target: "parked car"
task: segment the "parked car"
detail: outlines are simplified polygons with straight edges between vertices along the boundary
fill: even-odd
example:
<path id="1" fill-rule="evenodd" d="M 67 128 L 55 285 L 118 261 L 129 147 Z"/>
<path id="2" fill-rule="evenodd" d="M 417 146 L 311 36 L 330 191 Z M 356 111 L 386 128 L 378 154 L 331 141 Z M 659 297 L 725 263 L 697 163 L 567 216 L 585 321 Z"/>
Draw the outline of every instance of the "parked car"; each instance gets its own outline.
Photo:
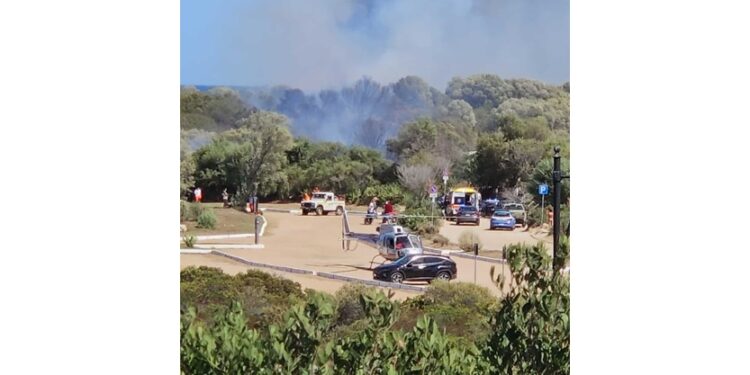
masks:
<path id="1" fill-rule="evenodd" d="M 525 225 L 527 220 L 527 214 L 524 205 L 520 203 L 507 203 L 502 205 L 502 209 L 508 211 L 513 215 L 516 220 L 517 224 Z"/>
<path id="2" fill-rule="evenodd" d="M 455 218 L 456 225 L 463 223 L 473 223 L 478 226 L 480 223 L 480 216 L 479 212 L 475 207 L 471 206 L 461 206 Z"/>
<path id="3" fill-rule="evenodd" d="M 516 220 L 510 212 L 506 210 L 496 210 L 491 216 L 489 229 L 492 230 L 499 228 L 504 228 L 508 229 L 513 230 L 516 224 Z"/>
<path id="4" fill-rule="evenodd" d="M 315 212 L 318 216 L 323 215 L 327 215 L 331 212 L 333 212 L 337 215 L 341 215 L 345 208 L 345 202 L 343 199 L 339 199 L 333 192 L 314 192 L 311 199 L 301 201 L 301 207 L 302 215 L 307 215 L 311 212 Z"/>
<path id="5" fill-rule="evenodd" d="M 373 271 L 373 278 L 377 280 L 384 280 L 396 283 L 400 283 L 406 280 L 419 280 L 431 282 L 434 279 L 449 281 L 456 278 L 457 274 L 457 264 L 448 257 L 435 255 L 421 255 L 408 255 L 400 258 L 393 262 L 376 267 Z"/>
<path id="6" fill-rule="evenodd" d="M 497 210 L 499 205 L 500 205 L 500 200 L 496 198 L 492 199 L 486 199 L 482 204 L 480 209 L 482 214 L 482 216 L 489 217 Z"/>

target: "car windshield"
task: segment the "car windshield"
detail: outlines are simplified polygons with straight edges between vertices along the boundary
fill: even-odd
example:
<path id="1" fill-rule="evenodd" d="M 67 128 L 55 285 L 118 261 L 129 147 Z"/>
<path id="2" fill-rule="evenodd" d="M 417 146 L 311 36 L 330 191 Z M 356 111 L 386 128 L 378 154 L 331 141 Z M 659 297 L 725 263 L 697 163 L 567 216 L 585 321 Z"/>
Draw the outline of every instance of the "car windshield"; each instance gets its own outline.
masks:
<path id="1" fill-rule="evenodd" d="M 473 207 L 462 207 L 460 211 L 465 213 L 468 212 L 474 212 L 477 210 Z"/>
<path id="2" fill-rule="evenodd" d="M 317 194 L 313 194 L 313 199 L 323 199 L 325 198 L 325 194 L 321 194 L 315 193 Z"/>
<path id="3" fill-rule="evenodd" d="M 504 217 L 511 216 L 511 213 L 507 211 L 498 210 L 493 213 L 493 216 L 502 217 Z"/>

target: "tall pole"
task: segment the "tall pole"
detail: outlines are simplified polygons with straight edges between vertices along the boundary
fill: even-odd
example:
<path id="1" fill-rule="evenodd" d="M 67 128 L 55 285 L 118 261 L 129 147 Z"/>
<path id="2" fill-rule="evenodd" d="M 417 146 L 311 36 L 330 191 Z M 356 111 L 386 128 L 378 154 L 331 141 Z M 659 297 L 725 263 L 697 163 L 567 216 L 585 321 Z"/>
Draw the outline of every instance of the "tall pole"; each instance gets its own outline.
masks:
<path id="1" fill-rule="evenodd" d="M 254 223 L 255 229 L 255 244 L 259 244 L 260 230 L 261 220 L 259 216 L 258 204 L 258 200 L 257 196 L 259 183 L 255 181 L 254 185 L 255 189 L 253 193 L 253 207 L 255 215 Z"/>
<path id="2" fill-rule="evenodd" d="M 553 205 L 554 209 L 553 220 L 553 261 L 556 257 L 556 253 L 559 247 L 560 227 L 560 215 L 561 193 L 562 172 L 560 166 L 560 147 L 556 145 L 554 149 L 555 153 L 553 159 L 553 179 L 554 201 Z"/>

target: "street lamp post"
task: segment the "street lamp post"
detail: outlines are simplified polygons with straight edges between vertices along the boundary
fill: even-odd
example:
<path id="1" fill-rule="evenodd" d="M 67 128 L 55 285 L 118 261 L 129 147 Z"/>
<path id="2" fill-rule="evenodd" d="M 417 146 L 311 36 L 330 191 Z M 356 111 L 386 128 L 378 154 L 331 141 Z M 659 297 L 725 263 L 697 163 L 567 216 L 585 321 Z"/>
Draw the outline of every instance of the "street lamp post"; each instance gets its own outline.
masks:
<path id="1" fill-rule="evenodd" d="M 553 159 L 553 173 L 552 177 L 553 181 L 553 187 L 554 201 L 553 205 L 554 209 L 553 218 L 553 261 L 556 257 L 556 254 L 559 248 L 560 226 L 561 196 L 562 180 L 565 178 L 569 178 L 569 176 L 563 176 L 562 173 L 560 163 L 560 147 L 556 145 L 554 149 L 555 153 Z"/>
<path id="2" fill-rule="evenodd" d="M 259 216 L 258 201 L 257 192 L 258 194 L 258 187 L 259 183 L 255 181 L 254 186 L 254 191 L 252 201 L 253 199 L 253 208 L 255 212 L 254 226 L 255 228 L 255 235 L 254 237 L 256 246 L 259 243 L 260 231 L 261 224 L 262 225 L 261 221 L 261 217 Z"/>

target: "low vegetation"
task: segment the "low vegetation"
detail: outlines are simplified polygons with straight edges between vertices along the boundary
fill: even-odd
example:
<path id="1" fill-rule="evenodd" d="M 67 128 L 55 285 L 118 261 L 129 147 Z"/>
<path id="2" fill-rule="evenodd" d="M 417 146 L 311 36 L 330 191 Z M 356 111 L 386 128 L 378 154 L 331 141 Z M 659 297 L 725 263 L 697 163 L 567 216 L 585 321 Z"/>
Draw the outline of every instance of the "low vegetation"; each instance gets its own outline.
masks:
<path id="1" fill-rule="evenodd" d="M 217 220 L 216 215 L 210 210 L 206 210 L 201 212 L 197 219 L 197 228 L 212 229 L 216 228 Z"/>
<path id="2" fill-rule="evenodd" d="M 460 234 L 459 239 L 459 248 L 466 252 L 474 252 L 474 244 L 478 244 L 480 252 L 483 248 L 483 245 L 481 239 L 478 234 L 475 230 L 465 230 Z"/>
<path id="3" fill-rule="evenodd" d="M 231 277 L 212 267 L 188 267 L 181 272 L 181 372 L 187 374 L 225 374 L 229 373 L 360 374 L 442 373 L 447 374 L 569 374 L 569 285 L 567 276 L 560 271 L 568 258 L 567 241 L 563 241 L 565 248 L 553 262 L 544 246 L 513 245 L 506 247 L 512 282 L 507 285 L 499 275 L 496 284 L 505 291 L 503 298 L 494 297 L 486 288 L 466 283 L 435 282 L 420 296 L 401 302 L 393 301 L 381 291 L 359 285 L 346 286 L 333 295 L 300 288 L 299 284 L 256 270 Z"/>

